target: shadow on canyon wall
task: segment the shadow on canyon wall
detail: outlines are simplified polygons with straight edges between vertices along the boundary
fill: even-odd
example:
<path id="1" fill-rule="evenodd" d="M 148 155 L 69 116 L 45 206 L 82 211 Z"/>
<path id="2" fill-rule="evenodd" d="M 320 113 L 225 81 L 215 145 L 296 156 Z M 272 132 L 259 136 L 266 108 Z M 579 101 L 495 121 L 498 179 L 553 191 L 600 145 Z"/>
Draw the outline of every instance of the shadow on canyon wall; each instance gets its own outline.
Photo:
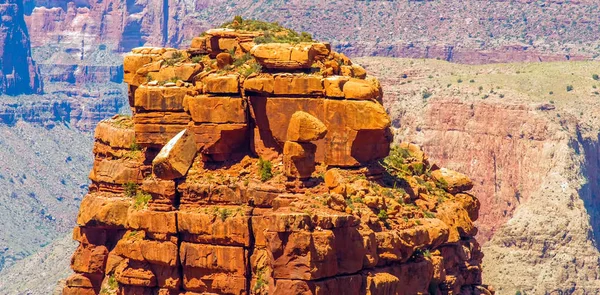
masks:
<path id="1" fill-rule="evenodd" d="M 582 173 L 587 181 L 582 186 L 579 191 L 580 198 L 582 199 L 590 219 L 590 223 L 592 227 L 592 232 L 589 233 L 591 241 L 593 240 L 596 248 L 600 249 L 600 174 L 600 133 L 594 138 L 583 139 L 580 132 L 578 132 L 578 143 L 571 144 L 576 154 L 584 153 L 584 163 L 582 163 Z M 579 148 L 582 147 L 583 151 Z"/>

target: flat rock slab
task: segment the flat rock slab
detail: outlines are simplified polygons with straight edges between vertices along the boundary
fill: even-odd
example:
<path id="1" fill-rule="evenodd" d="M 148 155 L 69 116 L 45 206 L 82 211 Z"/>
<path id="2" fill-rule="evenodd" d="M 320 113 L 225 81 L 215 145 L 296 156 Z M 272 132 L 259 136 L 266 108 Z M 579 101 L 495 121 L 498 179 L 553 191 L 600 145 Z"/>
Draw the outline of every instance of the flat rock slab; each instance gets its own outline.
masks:
<path id="1" fill-rule="evenodd" d="M 179 133 L 168 142 L 152 162 L 153 171 L 156 176 L 162 179 L 174 179 L 182 177 L 186 174 L 192 163 L 196 154 L 196 145 L 193 133 L 185 129 Z"/>

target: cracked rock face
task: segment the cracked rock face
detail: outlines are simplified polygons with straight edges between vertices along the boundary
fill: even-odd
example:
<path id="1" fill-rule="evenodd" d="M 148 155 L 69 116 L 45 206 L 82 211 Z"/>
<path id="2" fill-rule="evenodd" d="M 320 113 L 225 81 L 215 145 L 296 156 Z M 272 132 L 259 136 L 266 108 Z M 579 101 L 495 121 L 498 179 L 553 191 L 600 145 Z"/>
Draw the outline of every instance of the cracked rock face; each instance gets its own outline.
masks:
<path id="1" fill-rule="evenodd" d="M 450 170 L 439 170 L 417 146 L 406 143 L 390 149 L 389 118 L 381 104 L 381 90 L 377 80 L 365 74 L 346 57 L 330 50 L 329 45 L 306 39 L 294 45 L 285 43 L 257 44 L 267 33 L 250 31 L 243 21 L 231 29 L 211 30 L 194 41 L 191 49 L 136 48 L 125 57 L 124 71 L 129 91 L 133 117 L 116 116 L 99 124 L 94 148 L 95 160 L 89 194 L 83 199 L 74 238 L 81 243 L 71 259 L 74 273 L 67 281 L 62 294 L 465 294 L 493 294 L 492 288 L 482 285 L 480 265 L 483 257 L 475 237 L 479 205 L 477 198 L 466 192 L 472 185 L 468 177 Z M 218 58 L 226 50 L 233 62 L 225 66 Z M 333 96 L 324 87 L 328 78 L 331 85 Z"/>

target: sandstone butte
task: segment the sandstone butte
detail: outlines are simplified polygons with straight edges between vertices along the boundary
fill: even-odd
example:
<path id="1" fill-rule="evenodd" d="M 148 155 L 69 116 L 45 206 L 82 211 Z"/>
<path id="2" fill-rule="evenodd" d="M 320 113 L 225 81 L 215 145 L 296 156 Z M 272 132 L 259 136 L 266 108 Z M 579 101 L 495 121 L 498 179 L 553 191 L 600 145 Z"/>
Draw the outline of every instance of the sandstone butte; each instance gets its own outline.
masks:
<path id="1" fill-rule="evenodd" d="M 80 243 L 71 260 L 73 272 L 63 290 L 63 295 L 123 294 L 495 294 L 492 288 L 482 284 L 481 253 L 473 223 L 478 217 L 479 201 L 467 192 L 473 185 L 466 175 L 434 166 L 417 146 L 406 143 L 391 148 L 390 120 L 381 103 L 382 91 L 378 81 L 344 55 L 331 51 L 330 46 L 285 29 L 249 31 L 242 20 L 233 22 L 233 28 L 213 29 L 194 39 L 190 48 L 183 50 L 164 48 L 137 48 L 125 56 L 124 69 L 133 117 L 118 116 L 100 122 L 95 131 L 94 164 L 90 177 L 92 183 L 81 204 L 73 237 Z"/>

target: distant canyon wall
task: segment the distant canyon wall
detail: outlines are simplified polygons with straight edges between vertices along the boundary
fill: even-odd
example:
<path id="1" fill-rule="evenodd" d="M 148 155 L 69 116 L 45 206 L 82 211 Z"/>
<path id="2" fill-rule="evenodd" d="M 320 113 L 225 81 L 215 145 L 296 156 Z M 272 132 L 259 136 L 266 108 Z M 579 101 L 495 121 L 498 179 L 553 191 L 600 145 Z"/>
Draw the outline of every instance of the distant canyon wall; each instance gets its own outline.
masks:
<path id="1" fill-rule="evenodd" d="M 427 71 L 438 71 L 444 75 L 449 70 L 439 63 L 440 68 L 415 65 L 412 71 L 396 67 L 399 63 L 391 59 L 362 58 L 358 60 L 366 69 L 380 78 L 384 90 L 384 104 L 393 117 L 396 130 L 396 140 L 413 142 L 423 147 L 433 162 L 470 175 L 474 183 L 473 193 L 478 196 L 481 206 L 478 222 L 478 239 L 482 240 L 484 281 L 496 287 L 497 294 L 514 294 L 519 291 L 529 294 L 594 294 L 600 291 L 599 259 L 600 217 L 600 202 L 597 197 L 600 193 L 600 141 L 594 121 L 588 121 L 586 116 L 597 112 L 597 105 L 589 104 L 584 112 L 569 106 L 538 102 L 524 94 L 508 94 L 500 98 L 473 96 L 463 90 L 447 90 L 457 86 L 436 85 L 435 75 Z M 434 94 L 427 98 L 422 95 L 425 84 Z M 407 73 L 409 78 L 401 79 L 402 73 Z M 455 66 L 458 73 L 465 67 Z M 502 87 L 499 91 L 510 92 Z"/>
<path id="2" fill-rule="evenodd" d="M 126 52 L 137 46 L 164 46 L 179 47 L 188 45 L 191 39 L 205 29 L 217 26 L 231 19 L 235 15 L 277 22 L 296 30 L 314 33 L 317 39 L 331 42 L 335 49 L 351 56 L 378 56 L 440 59 L 459 63 L 476 64 L 503 62 L 529 62 L 591 59 L 595 57 L 599 31 L 594 25 L 593 1 L 552 1 L 543 5 L 530 1 L 458 1 L 452 0 L 430 1 L 312 1 L 305 3 L 301 1 L 199 0 L 76 0 L 71 2 L 51 0 L 25 0 L 25 16 L 34 48 L 58 43 L 75 57 L 102 45 L 118 52 Z"/>
<path id="3" fill-rule="evenodd" d="M 599 204 L 595 197 L 598 193 L 598 138 L 582 139 L 577 120 L 568 118 L 560 124 L 551 121 L 544 112 L 527 105 L 504 103 L 469 102 L 442 99 L 429 102 L 424 113 L 425 124 L 421 130 L 422 136 L 410 135 L 403 138 L 423 144 L 426 151 L 442 165 L 446 165 L 474 176 L 475 191 L 480 198 L 482 208 L 478 226 L 480 230 L 480 239 L 490 239 L 483 246 L 485 279 L 498 287 L 502 294 L 511 294 L 521 289 L 533 294 L 556 292 L 560 294 L 583 294 L 600 290 L 600 278 L 597 271 L 600 254 L 597 247 L 598 220 Z"/>
<path id="4" fill-rule="evenodd" d="M 126 88 L 120 84 L 106 85 L 100 84 L 102 89 L 94 91 L 77 91 L 73 90 L 57 91 L 51 94 L 23 96 L 19 99 L 6 98 L 0 106 L 0 124 L 4 125 L 13 126 L 20 121 L 27 122 L 50 129 L 60 125 L 68 125 L 73 128 L 83 131 L 92 131 L 100 120 L 110 117 L 117 113 L 128 113 Z M 66 89 L 69 85 L 63 85 Z"/>
<path id="5" fill-rule="evenodd" d="M 32 44 L 37 47 L 52 43 L 59 43 L 73 50 L 81 52 L 93 49 L 101 44 L 106 45 L 111 49 L 120 52 L 126 52 L 136 47 L 147 45 L 161 46 L 166 45 L 176 46 L 182 42 L 183 38 L 191 39 L 195 33 L 185 31 L 190 27 L 197 28 L 196 21 L 185 17 L 189 14 L 202 8 L 215 1 L 189 0 L 145 0 L 139 1 L 111 0 L 103 1 L 97 0 L 75 1 L 66 3 L 62 1 L 26 0 L 27 14 L 26 20 L 31 33 Z"/>
<path id="6" fill-rule="evenodd" d="M 39 78 L 39 72 L 31 56 L 29 37 L 23 14 L 23 5 L 22 0 L 0 0 L 0 94 L 7 94 L 12 95 L 38 93 L 42 92 L 42 85 Z"/>
<path id="7" fill-rule="evenodd" d="M 436 44 L 404 42 L 387 42 L 383 43 L 369 42 L 362 42 L 352 43 L 334 44 L 336 49 L 350 56 L 374 56 L 408 58 L 426 58 L 435 59 L 464 64 L 480 64 L 501 63 L 524 62 L 539 62 L 574 61 L 591 60 L 592 56 L 583 54 L 577 55 L 573 55 L 566 53 L 552 53 L 540 51 L 532 46 L 522 45 L 508 45 L 492 49 L 479 49 L 453 45 L 449 44 Z"/>

